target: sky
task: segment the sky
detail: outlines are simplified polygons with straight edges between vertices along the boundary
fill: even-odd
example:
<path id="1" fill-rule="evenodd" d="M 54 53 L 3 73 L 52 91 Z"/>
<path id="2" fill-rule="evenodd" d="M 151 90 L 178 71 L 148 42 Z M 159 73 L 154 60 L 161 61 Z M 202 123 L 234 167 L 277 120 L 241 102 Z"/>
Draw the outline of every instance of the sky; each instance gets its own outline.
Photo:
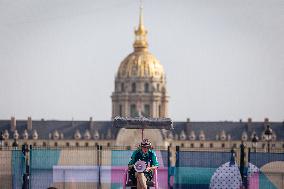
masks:
<path id="1" fill-rule="evenodd" d="M 284 115 L 284 0 L 143 0 L 144 24 L 148 31 L 149 51 L 154 54 L 163 66 L 167 77 L 167 85 L 169 96 L 169 116 L 176 121 L 185 121 L 188 117 L 193 121 L 238 121 L 250 118 L 254 121 L 263 121 L 266 117 L 273 121 L 284 121 Z M 114 90 L 114 79 L 120 62 L 133 51 L 134 29 L 138 23 L 140 1 L 136 0 L 33 0 L 14 1 L 0 0 L 0 119 L 9 119 L 14 116 L 18 119 L 26 119 L 29 115 L 34 120 L 40 119 L 53 120 L 87 120 L 91 117 L 95 120 L 111 120 L 111 94 Z"/>

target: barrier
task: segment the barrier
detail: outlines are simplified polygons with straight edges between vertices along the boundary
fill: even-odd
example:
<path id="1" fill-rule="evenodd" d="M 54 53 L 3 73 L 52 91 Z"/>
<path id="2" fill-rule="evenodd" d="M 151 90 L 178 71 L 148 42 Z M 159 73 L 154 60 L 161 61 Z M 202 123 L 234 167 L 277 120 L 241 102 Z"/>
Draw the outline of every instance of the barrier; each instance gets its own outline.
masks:
<path id="1" fill-rule="evenodd" d="M 29 189 L 46 189 L 53 186 L 59 189 L 76 188 L 86 189 L 93 188 L 105 188 L 118 189 L 122 187 L 122 177 L 129 161 L 133 151 L 126 147 L 113 147 L 91 146 L 87 147 L 67 147 L 61 148 L 35 147 L 26 152 L 26 157 L 23 151 L 17 148 L 2 148 L 0 151 L 0 167 L 0 188 L 22 189 L 24 185 L 24 177 L 22 176 L 30 170 L 30 179 L 25 181 Z M 160 166 L 158 172 L 159 188 L 190 188 L 209 188 L 210 182 L 212 177 L 218 168 L 231 160 L 231 149 L 222 149 L 216 150 L 200 148 L 183 148 L 177 147 L 176 149 L 170 148 L 159 148 L 155 149 Z M 236 165 L 241 169 L 240 162 L 243 162 L 243 176 L 248 178 L 248 182 L 245 187 L 249 189 L 284 189 L 284 155 L 283 151 L 274 151 L 269 153 L 259 152 L 251 152 L 247 158 L 250 164 L 246 165 L 245 162 L 240 160 L 240 156 L 236 158 Z M 174 159 L 176 163 L 170 168 L 170 158 L 174 153 L 172 152 L 176 152 Z M 253 165 L 257 168 L 257 172 L 251 172 Z M 239 148 L 235 150 L 239 156 L 241 151 Z M 30 166 L 28 170 L 26 162 L 29 162 Z"/>

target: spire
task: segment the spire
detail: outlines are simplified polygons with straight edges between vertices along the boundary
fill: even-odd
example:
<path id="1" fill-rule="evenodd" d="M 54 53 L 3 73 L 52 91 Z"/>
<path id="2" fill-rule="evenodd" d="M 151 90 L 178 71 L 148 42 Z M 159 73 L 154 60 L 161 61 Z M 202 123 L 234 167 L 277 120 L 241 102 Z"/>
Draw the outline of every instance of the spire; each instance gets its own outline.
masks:
<path id="1" fill-rule="evenodd" d="M 138 30 L 139 29 L 140 30 L 144 30 L 143 14 L 143 7 L 141 3 L 140 8 L 139 22 Z"/>
<path id="2" fill-rule="evenodd" d="M 140 6 L 139 23 L 138 27 L 135 31 L 135 41 L 133 45 L 135 51 L 143 51 L 147 50 L 148 45 L 147 40 L 147 31 L 144 26 L 143 19 L 143 10 L 142 1 L 140 1 Z"/>

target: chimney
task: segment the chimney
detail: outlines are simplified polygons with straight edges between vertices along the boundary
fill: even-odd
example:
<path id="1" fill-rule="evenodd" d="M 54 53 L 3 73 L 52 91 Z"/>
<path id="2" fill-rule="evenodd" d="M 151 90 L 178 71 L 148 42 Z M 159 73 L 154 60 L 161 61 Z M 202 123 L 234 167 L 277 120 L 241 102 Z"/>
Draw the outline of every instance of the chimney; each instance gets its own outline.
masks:
<path id="1" fill-rule="evenodd" d="M 90 117 L 89 121 L 90 123 L 89 122 L 90 126 L 90 130 L 94 130 L 95 129 L 95 125 L 93 119 L 93 117 Z"/>
<path id="2" fill-rule="evenodd" d="M 248 118 L 248 123 L 251 123 L 252 122 L 252 118 Z"/>
<path id="3" fill-rule="evenodd" d="M 252 122 L 252 118 L 249 117 L 246 124 L 245 125 L 245 129 L 248 133 L 252 132 L 252 127 L 251 129 Z"/>
<path id="4" fill-rule="evenodd" d="M 16 129 L 16 119 L 13 115 L 13 117 L 11 117 L 10 129 L 11 131 L 15 131 Z"/>
<path id="5" fill-rule="evenodd" d="M 27 124 L 27 128 L 28 130 L 32 130 L 32 118 L 30 117 L 28 117 Z"/>
<path id="6" fill-rule="evenodd" d="M 186 121 L 186 126 L 185 131 L 187 136 L 189 136 L 192 129 L 191 127 L 190 118 L 187 118 Z"/>
<path id="7" fill-rule="evenodd" d="M 187 117 L 186 122 L 190 122 L 190 118 L 188 118 Z"/>

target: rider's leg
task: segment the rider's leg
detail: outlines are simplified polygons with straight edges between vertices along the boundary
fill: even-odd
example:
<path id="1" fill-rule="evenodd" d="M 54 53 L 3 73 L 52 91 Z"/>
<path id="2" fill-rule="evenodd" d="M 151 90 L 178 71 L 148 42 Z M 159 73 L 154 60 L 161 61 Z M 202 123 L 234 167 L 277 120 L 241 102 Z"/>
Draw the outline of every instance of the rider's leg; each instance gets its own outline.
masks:
<path id="1" fill-rule="evenodd" d="M 136 171 L 135 175 L 137 179 L 137 189 L 147 189 L 146 180 L 147 182 L 146 176 L 145 178 L 144 173 L 137 173 Z"/>

